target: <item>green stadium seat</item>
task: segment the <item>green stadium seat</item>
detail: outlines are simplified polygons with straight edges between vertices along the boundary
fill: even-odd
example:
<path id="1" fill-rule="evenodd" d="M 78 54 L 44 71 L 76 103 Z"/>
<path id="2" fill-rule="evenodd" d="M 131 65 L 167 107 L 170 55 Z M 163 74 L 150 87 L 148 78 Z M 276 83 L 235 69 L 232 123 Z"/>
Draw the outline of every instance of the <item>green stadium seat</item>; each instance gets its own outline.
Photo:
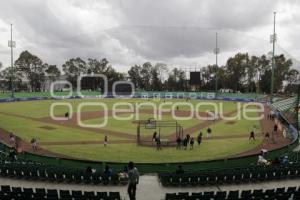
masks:
<path id="1" fill-rule="evenodd" d="M 118 192 L 109 192 L 109 198 L 112 200 L 121 200 L 120 193 Z"/>
<path id="2" fill-rule="evenodd" d="M 76 190 L 72 190 L 71 194 L 72 192 L 72 197 L 76 199 L 83 199 L 83 196 L 82 191 Z"/>
<path id="3" fill-rule="evenodd" d="M 60 190 L 59 193 L 61 198 L 67 199 L 68 198 L 72 198 L 72 197 L 69 190 Z"/>

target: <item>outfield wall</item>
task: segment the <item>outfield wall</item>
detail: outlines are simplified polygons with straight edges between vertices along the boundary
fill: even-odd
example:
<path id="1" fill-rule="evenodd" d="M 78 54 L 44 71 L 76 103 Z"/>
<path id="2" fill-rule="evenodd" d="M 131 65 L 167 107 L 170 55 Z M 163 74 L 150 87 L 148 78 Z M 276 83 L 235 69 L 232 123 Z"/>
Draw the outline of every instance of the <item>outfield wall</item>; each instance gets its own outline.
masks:
<path id="1" fill-rule="evenodd" d="M 144 92 L 136 92 L 132 95 L 125 95 L 119 94 L 114 96 L 113 93 L 108 93 L 105 97 L 96 92 L 82 92 L 82 96 L 75 93 L 62 92 L 54 93 L 54 96 L 47 92 L 41 93 L 42 92 L 36 93 L 14 93 L 15 98 L 11 98 L 9 93 L 5 93 L 0 94 L 0 102 L 23 101 L 43 100 L 56 99 L 81 98 L 146 98 L 144 99 L 151 98 L 176 99 L 186 99 L 184 98 L 195 99 L 215 100 L 230 101 L 251 102 L 258 101 L 262 102 L 265 95 L 259 95 L 251 93 L 244 93 L 246 94 L 238 93 L 219 93 L 217 94 L 213 92 L 172 92 L 146 91 Z"/>

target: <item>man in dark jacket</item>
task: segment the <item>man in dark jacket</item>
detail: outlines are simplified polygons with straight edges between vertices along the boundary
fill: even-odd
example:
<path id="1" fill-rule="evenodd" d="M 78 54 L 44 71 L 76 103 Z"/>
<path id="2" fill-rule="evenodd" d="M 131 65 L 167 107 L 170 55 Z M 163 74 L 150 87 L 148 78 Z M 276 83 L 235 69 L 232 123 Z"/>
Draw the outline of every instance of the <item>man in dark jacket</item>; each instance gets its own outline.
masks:
<path id="1" fill-rule="evenodd" d="M 139 173 L 136 167 L 134 167 L 134 163 L 133 162 L 129 162 L 128 167 L 128 177 L 129 179 L 128 183 L 128 187 L 127 191 L 129 195 L 130 200 L 136 200 L 136 187 L 139 182 Z"/>

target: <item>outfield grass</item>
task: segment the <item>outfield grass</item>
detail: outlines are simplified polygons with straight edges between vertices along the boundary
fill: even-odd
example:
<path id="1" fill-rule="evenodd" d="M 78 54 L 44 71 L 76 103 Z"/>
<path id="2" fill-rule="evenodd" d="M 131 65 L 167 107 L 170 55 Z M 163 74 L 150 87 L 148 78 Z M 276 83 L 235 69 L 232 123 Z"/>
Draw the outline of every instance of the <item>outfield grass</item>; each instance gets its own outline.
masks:
<path id="1" fill-rule="evenodd" d="M 74 112 L 77 112 L 79 104 L 85 102 L 90 102 L 94 103 L 96 102 L 103 103 L 107 105 L 107 109 L 111 110 L 114 104 L 122 102 L 135 103 L 152 103 L 158 107 L 161 103 L 165 102 L 162 100 L 158 101 L 154 100 L 132 99 L 127 100 L 113 99 L 70 99 L 68 100 L 53 100 L 31 101 L 16 102 L 2 103 L 0 105 L 0 112 L 11 113 L 26 116 L 37 118 L 49 116 L 50 108 L 53 103 L 69 103 L 72 107 Z M 223 103 L 222 109 L 224 113 L 232 111 L 237 109 L 237 104 L 234 102 L 210 101 L 213 103 L 216 103 L 218 109 L 221 109 L 221 106 L 217 103 Z M 58 106 L 54 111 L 56 115 L 61 115 L 68 111 L 67 107 Z M 89 111 L 102 110 L 103 108 L 99 106 L 85 106 L 81 111 Z M 204 112 L 208 110 L 213 110 L 213 107 L 210 105 L 201 105 L 198 111 Z M 203 103 L 208 101 L 200 100 L 193 100 L 189 102 L 196 108 L 197 105 L 202 102 Z M 170 103 L 185 102 L 184 100 L 173 99 L 171 100 L 166 100 L 166 103 Z M 153 107 L 145 105 L 140 107 L 140 109 L 148 109 Z M 189 110 L 189 107 L 185 106 L 179 106 L 181 110 Z M 168 109 L 172 108 L 172 105 L 165 105 L 162 109 Z M 117 107 L 120 109 L 121 107 Z"/>
<path id="2" fill-rule="evenodd" d="M 105 133 L 100 131 L 97 133 L 83 130 L 75 128 L 72 128 L 45 123 L 34 121 L 33 120 L 16 117 L 9 116 L 0 114 L 0 127 L 8 131 L 12 132 L 19 137 L 26 141 L 30 142 L 33 137 L 37 139 L 38 142 L 53 142 L 86 141 L 103 141 L 104 135 Z M 116 136 L 110 136 L 110 140 L 116 140 L 123 139 Z M 49 126 L 56 129 L 52 130 L 47 130 L 42 127 Z"/>

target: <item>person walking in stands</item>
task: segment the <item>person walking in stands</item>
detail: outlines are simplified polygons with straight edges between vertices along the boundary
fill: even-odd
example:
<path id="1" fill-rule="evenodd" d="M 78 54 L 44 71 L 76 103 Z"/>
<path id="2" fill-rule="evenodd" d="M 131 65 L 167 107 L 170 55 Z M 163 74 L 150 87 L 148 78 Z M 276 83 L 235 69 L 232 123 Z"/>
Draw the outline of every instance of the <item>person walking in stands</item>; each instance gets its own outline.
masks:
<path id="1" fill-rule="evenodd" d="M 88 166 L 85 171 L 86 174 L 92 174 L 92 170 L 91 166 Z"/>
<path id="2" fill-rule="evenodd" d="M 197 138 L 198 146 L 201 144 L 202 140 L 202 135 L 203 135 L 201 131 L 200 132 Z"/>
<path id="3" fill-rule="evenodd" d="M 192 136 L 190 139 L 190 150 L 192 150 L 194 145 L 194 138 Z"/>
<path id="4" fill-rule="evenodd" d="M 178 165 L 178 169 L 177 167 L 176 173 L 177 175 L 184 174 L 184 169 L 183 171 L 182 165 Z"/>
<path id="5" fill-rule="evenodd" d="M 34 138 L 32 138 L 31 141 L 31 143 L 33 151 L 37 150 L 37 140 Z"/>
<path id="6" fill-rule="evenodd" d="M 181 146 L 182 140 L 180 136 L 178 136 L 176 140 L 176 145 L 177 143 L 176 149 L 181 149 Z"/>
<path id="7" fill-rule="evenodd" d="M 211 128 L 208 127 L 207 132 L 207 137 L 208 139 L 211 138 L 212 134 L 212 132 Z"/>
<path id="8" fill-rule="evenodd" d="M 251 131 L 250 133 L 249 140 L 253 139 L 254 140 L 255 140 L 255 136 L 254 131 Z"/>
<path id="9" fill-rule="evenodd" d="M 107 147 L 108 143 L 108 136 L 106 134 L 104 137 L 104 147 Z"/>
<path id="10" fill-rule="evenodd" d="M 108 165 L 106 165 L 104 171 L 104 175 L 107 177 L 111 177 L 113 173 L 113 172 L 110 166 Z"/>
<path id="11" fill-rule="evenodd" d="M 130 200 L 136 200 L 136 189 L 137 185 L 139 182 L 139 173 L 137 168 L 135 167 L 133 162 L 131 160 L 128 165 L 128 186 L 127 190 L 129 197 Z"/>

